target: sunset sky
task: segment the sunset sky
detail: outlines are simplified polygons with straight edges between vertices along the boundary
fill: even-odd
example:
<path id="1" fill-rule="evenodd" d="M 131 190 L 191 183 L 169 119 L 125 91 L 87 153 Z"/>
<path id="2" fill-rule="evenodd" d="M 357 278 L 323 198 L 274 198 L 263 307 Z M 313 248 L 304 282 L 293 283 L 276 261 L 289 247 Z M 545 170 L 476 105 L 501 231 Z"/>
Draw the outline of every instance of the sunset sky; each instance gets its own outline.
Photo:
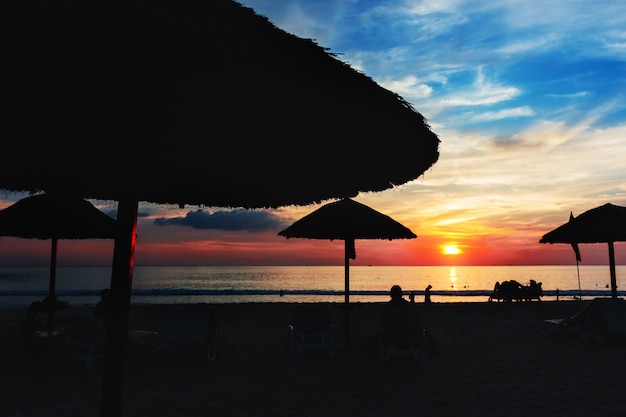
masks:
<path id="1" fill-rule="evenodd" d="M 539 244 L 541 236 L 580 213 L 608 202 L 626 207 L 626 3 L 618 0 L 593 2 L 572 0 L 523 1 L 509 0 L 494 2 L 454 0 L 431 1 L 367 0 L 247 0 L 241 1 L 289 33 L 315 41 L 386 88 L 400 94 L 424 115 L 441 140 L 439 161 L 419 179 L 388 191 L 357 196 L 356 200 L 396 219 L 418 235 L 417 239 L 393 241 L 356 241 L 356 265 L 471 265 L 575 264 L 574 254 L 570 246 Z M 276 233 L 320 206 L 248 211 L 201 207 L 179 207 L 141 203 L 135 264 L 151 265 L 343 265 L 343 241 L 285 239 Z M 48 265 L 50 242 L 2 237 L 0 241 L 0 265 Z M 112 241 L 60 241 L 58 264 L 109 264 L 113 253 Z M 608 257 L 605 244 L 581 245 L 582 264 L 606 264 Z M 11 204 L 27 194 L 0 192 L 0 209 Z M 105 212 L 115 214 L 116 201 L 91 201 Z M 616 243 L 617 263 L 626 263 L 626 243 Z"/>

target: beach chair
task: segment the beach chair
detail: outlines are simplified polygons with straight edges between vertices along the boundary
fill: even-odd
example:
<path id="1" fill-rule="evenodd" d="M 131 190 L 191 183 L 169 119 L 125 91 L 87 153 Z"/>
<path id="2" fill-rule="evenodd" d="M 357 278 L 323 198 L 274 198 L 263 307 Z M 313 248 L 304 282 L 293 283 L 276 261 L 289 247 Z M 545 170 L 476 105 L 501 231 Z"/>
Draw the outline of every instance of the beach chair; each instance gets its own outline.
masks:
<path id="1" fill-rule="evenodd" d="M 218 331 L 214 309 L 204 306 L 181 305 L 171 307 L 167 313 L 166 322 L 161 344 L 159 350 L 165 350 L 174 364 L 185 358 L 192 359 L 195 357 L 204 360 L 214 361 L 216 358 L 216 336 Z"/>
<path id="2" fill-rule="evenodd" d="M 626 301 L 621 298 L 595 298 L 580 310 L 570 317 L 555 319 L 550 319 L 542 320 L 537 323 L 537 330 L 542 334 L 547 335 L 556 333 L 562 331 L 573 330 L 585 341 L 594 341 L 600 345 L 616 342 L 626 342 Z"/>
<path id="3" fill-rule="evenodd" d="M 394 356 L 413 358 L 418 361 L 425 360 L 427 339 L 426 330 L 422 325 L 418 314 L 416 310 L 412 308 L 393 308 L 384 312 L 383 319 L 380 330 L 379 340 L 381 359 L 385 361 Z"/>
<path id="4" fill-rule="evenodd" d="M 299 357 L 306 351 L 313 351 L 324 352 L 330 356 L 334 356 L 334 333 L 332 319 L 330 310 L 327 306 L 319 304 L 296 304 L 292 310 L 292 318 L 291 322 L 288 326 L 288 339 L 292 356 L 295 358 Z"/>
<path id="5" fill-rule="evenodd" d="M 103 359 L 105 350 L 99 327 L 98 321 L 89 313 L 76 313 L 65 316 L 62 320 L 64 325 L 65 343 L 66 348 L 65 361 L 68 363 L 79 363 L 88 368 L 93 368 L 96 363 Z"/>

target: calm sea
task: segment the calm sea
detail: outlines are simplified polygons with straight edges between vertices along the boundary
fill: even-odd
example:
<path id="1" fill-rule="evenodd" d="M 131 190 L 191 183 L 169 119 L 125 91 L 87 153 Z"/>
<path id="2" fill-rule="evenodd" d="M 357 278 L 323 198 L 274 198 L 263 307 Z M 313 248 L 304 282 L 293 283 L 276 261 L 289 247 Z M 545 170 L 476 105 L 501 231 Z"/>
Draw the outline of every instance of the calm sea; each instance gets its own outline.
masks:
<path id="1" fill-rule="evenodd" d="M 207 266 L 167 267 L 138 266 L 134 268 L 132 303 L 198 303 L 289 302 L 344 302 L 344 266 Z M 431 296 L 432 302 L 486 302 L 495 282 L 513 279 L 527 285 L 531 279 L 542 283 L 544 294 L 543 300 L 554 300 L 557 288 L 560 299 L 587 298 L 609 295 L 610 274 L 608 265 L 582 266 L 564 266 L 491 266 L 487 267 L 465 266 L 455 267 L 433 266 L 350 266 L 350 302 L 387 302 L 389 288 L 394 284 L 399 284 L 408 296 L 410 291 L 415 291 L 417 303 L 422 301 L 425 286 L 432 285 Z M 0 307 L 28 306 L 32 301 L 42 300 L 48 291 L 49 267 L 0 267 Z M 72 267 L 62 266 L 57 268 L 57 298 L 78 305 L 96 305 L 100 289 L 109 287 L 111 267 Z M 626 279 L 626 265 L 617 266 L 618 290 L 622 279 Z M 626 291 L 618 291 L 619 296 L 626 295 Z"/>

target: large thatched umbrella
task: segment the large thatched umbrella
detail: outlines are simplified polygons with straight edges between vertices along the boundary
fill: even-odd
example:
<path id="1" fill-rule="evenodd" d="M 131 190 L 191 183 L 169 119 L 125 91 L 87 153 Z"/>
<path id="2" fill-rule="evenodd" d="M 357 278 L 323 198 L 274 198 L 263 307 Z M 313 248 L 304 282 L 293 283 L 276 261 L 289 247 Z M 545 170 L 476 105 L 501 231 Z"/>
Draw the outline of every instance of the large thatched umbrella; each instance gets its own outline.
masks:
<path id="1" fill-rule="evenodd" d="M 277 234 L 289 238 L 300 238 L 333 240 L 337 239 L 344 240 L 344 273 L 345 341 L 348 346 L 350 337 L 349 290 L 349 259 L 356 259 L 355 239 L 409 239 L 418 237 L 410 229 L 388 216 L 375 210 L 370 207 L 348 198 L 326 204 L 302 218 Z"/>
<path id="2" fill-rule="evenodd" d="M 614 246 L 614 242 L 621 241 L 626 241 L 626 207 L 619 206 L 609 203 L 586 211 L 578 216 L 572 218 L 566 223 L 547 233 L 540 239 L 539 243 L 564 243 L 571 244 L 576 252 L 577 260 L 581 258 L 578 252 L 578 244 L 583 243 L 607 243 L 609 252 L 610 279 L 612 298 L 617 298 L 617 290 L 615 260 Z"/>
<path id="3" fill-rule="evenodd" d="M 44 193 L 27 197 L 22 199 L 0 211 L 0 236 L 7 236 L 31 239 L 51 240 L 50 272 L 48 302 L 48 327 L 52 328 L 54 317 L 54 310 L 56 306 L 56 267 L 58 239 L 111 239 L 115 238 L 116 221 L 95 207 L 88 201 L 78 197 L 68 195 Z"/>
<path id="4" fill-rule="evenodd" d="M 116 416 L 121 413 L 124 361 L 124 343 L 128 320 L 138 201 L 251 208 L 304 205 L 335 198 L 356 196 L 360 192 L 385 190 L 418 178 L 437 161 L 439 140 L 426 123 L 424 117 L 399 96 L 377 85 L 373 80 L 345 64 L 315 42 L 286 33 L 250 9 L 230 0 L 195 1 L 135 0 L 102 3 L 77 0 L 7 0 L 0 3 L 0 26 L 3 57 L 0 123 L 5 158 L 0 166 L 0 188 L 15 190 L 67 190 L 86 198 L 119 201 L 111 287 L 118 315 L 107 338 L 102 395 L 103 414 Z"/>

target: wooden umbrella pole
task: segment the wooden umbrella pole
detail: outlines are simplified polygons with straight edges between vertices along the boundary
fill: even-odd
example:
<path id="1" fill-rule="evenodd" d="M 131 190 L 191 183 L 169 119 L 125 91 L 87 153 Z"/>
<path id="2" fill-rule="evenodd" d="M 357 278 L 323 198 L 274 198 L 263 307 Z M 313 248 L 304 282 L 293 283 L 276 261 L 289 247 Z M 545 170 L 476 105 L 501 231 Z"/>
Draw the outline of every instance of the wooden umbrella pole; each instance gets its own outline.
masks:
<path id="1" fill-rule="evenodd" d="M 611 285 L 611 295 L 613 299 L 617 299 L 617 295 L 616 272 L 615 260 L 614 247 L 614 243 L 611 241 L 608 242 L 609 252 L 610 273 Z"/>
<path id="2" fill-rule="evenodd" d="M 57 246 L 58 242 L 57 238 L 52 238 L 51 249 L 50 269 L 49 284 L 48 301 L 47 305 L 48 311 L 48 335 L 51 336 L 54 328 L 54 312 L 56 305 L 56 297 L 55 293 L 56 291 L 56 274 L 57 252 Z"/>
<path id="3" fill-rule="evenodd" d="M 122 415 L 122 406 L 126 342 L 127 337 L 130 307 L 130 299 L 137 231 L 137 220 L 138 200 L 128 199 L 118 201 L 117 229 L 113 257 L 111 282 L 112 304 L 106 307 L 104 324 L 106 333 L 101 400 L 100 417 L 118 417 Z"/>
<path id="4" fill-rule="evenodd" d="M 576 262 L 577 270 L 578 281 L 579 293 L 579 300 L 583 300 L 582 299 L 581 282 L 580 279 L 579 262 L 577 258 Z"/>
<path id="5" fill-rule="evenodd" d="M 347 347 L 350 343 L 350 323 L 349 300 L 349 261 L 351 253 L 351 250 L 349 250 L 349 243 L 347 239 L 344 241 L 345 249 L 344 264 L 345 286 L 344 292 L 345 302 L 345 343 Z"/>

